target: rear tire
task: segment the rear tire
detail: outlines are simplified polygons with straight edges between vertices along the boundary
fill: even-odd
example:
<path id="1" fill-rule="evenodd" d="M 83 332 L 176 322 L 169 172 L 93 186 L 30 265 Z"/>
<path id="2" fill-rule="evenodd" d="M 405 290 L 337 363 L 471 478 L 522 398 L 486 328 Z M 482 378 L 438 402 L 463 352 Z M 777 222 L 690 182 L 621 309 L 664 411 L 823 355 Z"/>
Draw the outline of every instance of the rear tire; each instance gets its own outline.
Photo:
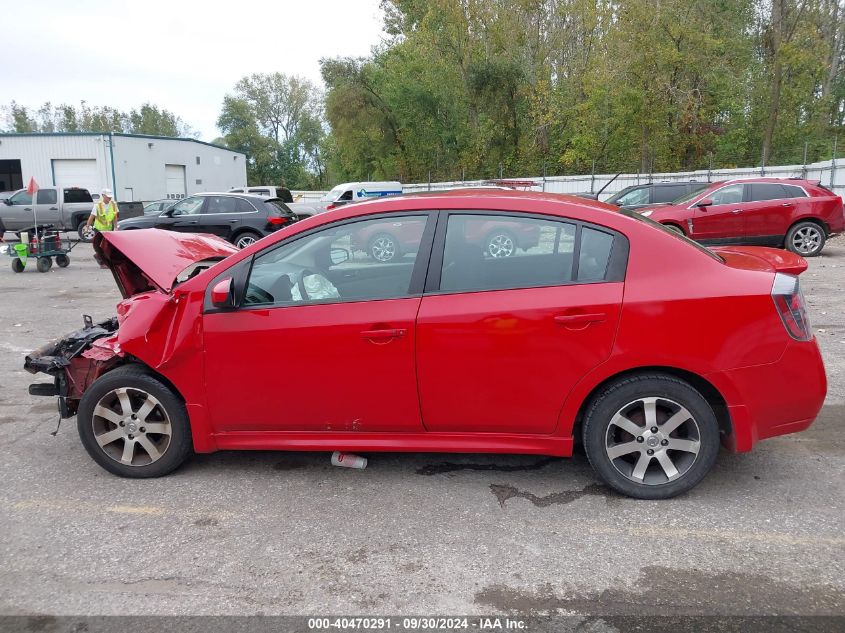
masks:
<path id="1" fill-rule="evenodd" d="M 52 265 L 52 259 L 49 257 L 38 257 L 36 267 L 38 272 L 45 273 L 51 269 Z"/>
<path id="2" fill-rule="evenodd" d="M 83 445 L 93 460 L 106 470 L 121 477 L 138 478 L 158 477 L 168 474 L 180 466 L 192 451 L 190 425 L 184 404 L 174 392 L 146 369 L 135 366 L 123 366 L 110 371 L 94 382 L 84 394 L 80 402 L 77 417 L 78 432 Z"/>
<path id="3" fill-rule="evenodd" d="M 251 231 L 243 231 L 235 236 L 233 243 L 237 248 L 242 249 L 252 244 L 262 238 L 261 234 Z"/>
<path id="4" fill-rule="evenodd" d="M 69 257 L 66 255 L 57 255 L 55 259 L 57 265 L 61 268 L 66 268 L 70 263 Z"/>
<path id="5" fill-rule="evenodd" d="M 610 384 L 594 397 L 585 416 L 583 428 L 583 444 L 590 463 L 599 477 L 612 488 L 624 495 L 640 499 L 666 499 L 685 493 L 697 485 L 713 467 L 720 446 L 719 427 L 714 412 L 703 396 L 688 383 L 669 375 L 653 374 L 632 376 Z"/>
<path id="6" fill-rule="evenodd" d="M 825 229 L 815 222 L 807 221 L 797 223 L 788 230 L 785 240 L 785 246 L 787 250 L 805 257 L 814 257 L 819 255 L 824 247 L 826 240 Z"/>

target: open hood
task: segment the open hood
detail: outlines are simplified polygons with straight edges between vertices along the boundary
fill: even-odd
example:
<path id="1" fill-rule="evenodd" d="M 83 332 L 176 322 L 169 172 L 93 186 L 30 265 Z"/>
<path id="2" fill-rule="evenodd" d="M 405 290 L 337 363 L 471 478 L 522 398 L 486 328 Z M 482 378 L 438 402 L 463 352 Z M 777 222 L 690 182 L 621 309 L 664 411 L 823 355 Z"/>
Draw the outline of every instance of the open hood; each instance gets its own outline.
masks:
<path id="1" fill-rule="evenodd" d="M 727 265 L 737 268 L 772 271 L 795 275 L 801 275 L 808 267 L 807 261 L 802 257 L 789 251 L 774 248 L 750 246 L 724 246 L 709 248 L 722 257 Z"/>
<path id="2" fill-rule="evenodd" d="M 95 236 L 93 244 L 97 261 L 111 270 L 124 298 L 143 292 L 157 289 L 166 292 L 171 290 L 178 275 L 188 267 L 203 260 L 224 258 L 240 251 L 236 247 L 217 236 L 174 232 L 156 229 L 138 229 L 140 230 L 102 232 Z"/>

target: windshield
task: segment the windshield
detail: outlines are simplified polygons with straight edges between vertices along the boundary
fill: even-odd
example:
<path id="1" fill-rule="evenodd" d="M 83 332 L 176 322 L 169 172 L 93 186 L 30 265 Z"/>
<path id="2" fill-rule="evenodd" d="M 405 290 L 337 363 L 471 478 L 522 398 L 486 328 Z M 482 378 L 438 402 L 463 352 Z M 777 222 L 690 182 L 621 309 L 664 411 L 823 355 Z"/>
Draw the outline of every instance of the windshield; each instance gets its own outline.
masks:
<path id="1" fill-rule="evenodd" d="M 679 232 L 668 228 L 664 225 L 648 218 L 644 216 L 640 213 L 632 210 L 623 209 L 618 212 L 626 216 L 647 224 L 688 244 L 712 258 L 724 263 L 724 259 L 709 249 L 690 239 Z"/>
<path id="2" fill-rule="evenodd" d="M 345 191 L 345 187 L 342 185 L 340 185 L 335 187 L 322 197 L 321 200 L 327 202 L 332 202 L 336 201 L 339 196 Z"/>

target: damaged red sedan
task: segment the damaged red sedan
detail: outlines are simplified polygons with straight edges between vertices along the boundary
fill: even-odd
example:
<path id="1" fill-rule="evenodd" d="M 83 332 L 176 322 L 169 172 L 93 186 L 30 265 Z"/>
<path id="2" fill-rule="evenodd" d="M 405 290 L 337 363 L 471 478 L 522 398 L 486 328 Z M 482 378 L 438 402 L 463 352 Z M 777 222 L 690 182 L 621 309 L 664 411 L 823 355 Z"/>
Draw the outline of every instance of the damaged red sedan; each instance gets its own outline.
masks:
<path id="1" fill-rule="evenodd" d="M 110 472 L 127 477 L 156 477 L 174 471 L 190 453 L 234 449 L 525 453 L 568 457 L 579 439 L 598 476 L 617 491 L 637 498 L 668 498 L 693 488 L 713 466 L 721 443 L 733 451 L 749 451 L 758 440 L 806 429 L 820 410 L 826 391 L 825 369 L 807 318 L 798 276 L 808 265 L 799 255 L 757 247 L 704 248 L 636 214 L 619 213 L 602 203 L 548 194 L 471 190 L 394 198 L 347 206 L 301 221 L 240 251 L 218 238 L 151 230 L 99 234 L 94 244 L 98 259 L 110 267 L 124 297 L 113 319 L 94 323 L 27 356 L 26 370 L 50 374 L 55 381 L 31 386 L 30 393 L 57 396 L 62 417 L 76 416 L 82 443 L 95 461 Z M 404 248 L 385 262 L 366 253 L 359 236 L 394 232 L 401 224 Z M 490 225 L 510 235 L 536 235 L 499 257 L 477 238 Z"/>

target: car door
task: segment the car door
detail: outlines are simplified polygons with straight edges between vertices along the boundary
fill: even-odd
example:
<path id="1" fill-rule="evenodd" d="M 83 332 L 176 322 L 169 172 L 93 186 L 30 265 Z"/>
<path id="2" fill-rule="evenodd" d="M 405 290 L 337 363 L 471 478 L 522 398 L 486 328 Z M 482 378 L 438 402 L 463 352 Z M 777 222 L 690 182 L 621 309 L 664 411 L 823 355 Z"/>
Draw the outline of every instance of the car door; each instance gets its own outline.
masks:
<path id="1" fill-rule="evenodd" d="M 604 228 L 575 222 L 520 215 L 494 215 L 499 223 L 512 225 L 510 232 L 515 235 L 532 226 L 540 235 L 536 245 L 506 257 L 495 257 L 465 237 L 474 232 L 472 224 L 489 222 L 491 213 L 451 213 L 440 221 L 430 270 L 417 321 L 417 367 L 423 422 L 429 432 L 548 434 L 554 432 L 562 405 L 568 393 L 584 375 L 610 356 L 621 307 L 628 247 L 626 237 Z"/>
<path id="2" fill-rule="evenodd" d="M 3 220 L 6 230 L 16 230 L 32 227 L 34 223 L 33 216 L 33 211 L 32 196 L 24 190 L 22 190 L 13 195 L 8 201 L 8 206 L 2 207 L 2 214 Z"/>
<path id="3" fill-rule="evenodd" d="M 243 298 L 238 309 L 226 311 L 207 309 L 203 318 L 204 346 L 208 405 L 216 432 L 277 431 L 344 432 L 422 431 L 414 356 L 416 341 L 414 324 L 419 306 L 433 227 L 426 213 L 416 212 L 411 217 L 427 221 L 419 224 L 423 249 L 404 255 L 401 262 L 377 262 L 352 245 L 352 235 L 372 224 L 389 222 L 391 218 L 373 218 L 337 223 L 317 229 L 265 249 L 246 265 Z"/>
<path id="4" fill-rule="evenodd" d="M 176 204 L 167 212 L 161 215 L 156 219 L 155 228 L 165 229 L 186 232 L 203 232 L 200 226 L 205 199 L 199 196 L 194 196 L 185 199 Z"/>
<path id="5" fill-rule="evenodd" d="M 229 239 L 234 231 L 241 223 L 241 215 L 245 210 L 244 203 L 252 212 L 256 211 L 245 201 L 232 196 L 222 196 L 208 195 L 199 220 L 199 231 L 216 235 L 225 239 Z"/>
<path id="6" fill-rule="evenodd" d="M 721 241 L 741 241 L 745 235 L 743 208 L 743 203 L 745 192 L 745 184 L 735 183 L 723 187 L 705 195 L 693 204 L 693 226 L 690 236 L 697 240 L 708 241 L 714 240 Z M 700 205 L 702 200 L 709 200 L 713 203 L 709 205 Z"/>
<path id="7" fill-rule="evenodd" d="M 743 214 L 745 218 L 746 234 L 748 241 L 755 243 L 764 243 L 781 244 L 786 233 L 792 222 L 796 207 L 804 193 L 799 187 L 770 182 L 760 182 L 747 185 L 750 192 L 748 200 L 743 206 Z"/>
<path id="8" fill-rule="evenodd" d="M 39 225 L 47 224 L 51 224 L 58 228 L 61 227 L 61 214 L 58 202 L 58 193 L 56 188 L 46 188 L 37 190 L 36 195 L 34 214 Z"/>

